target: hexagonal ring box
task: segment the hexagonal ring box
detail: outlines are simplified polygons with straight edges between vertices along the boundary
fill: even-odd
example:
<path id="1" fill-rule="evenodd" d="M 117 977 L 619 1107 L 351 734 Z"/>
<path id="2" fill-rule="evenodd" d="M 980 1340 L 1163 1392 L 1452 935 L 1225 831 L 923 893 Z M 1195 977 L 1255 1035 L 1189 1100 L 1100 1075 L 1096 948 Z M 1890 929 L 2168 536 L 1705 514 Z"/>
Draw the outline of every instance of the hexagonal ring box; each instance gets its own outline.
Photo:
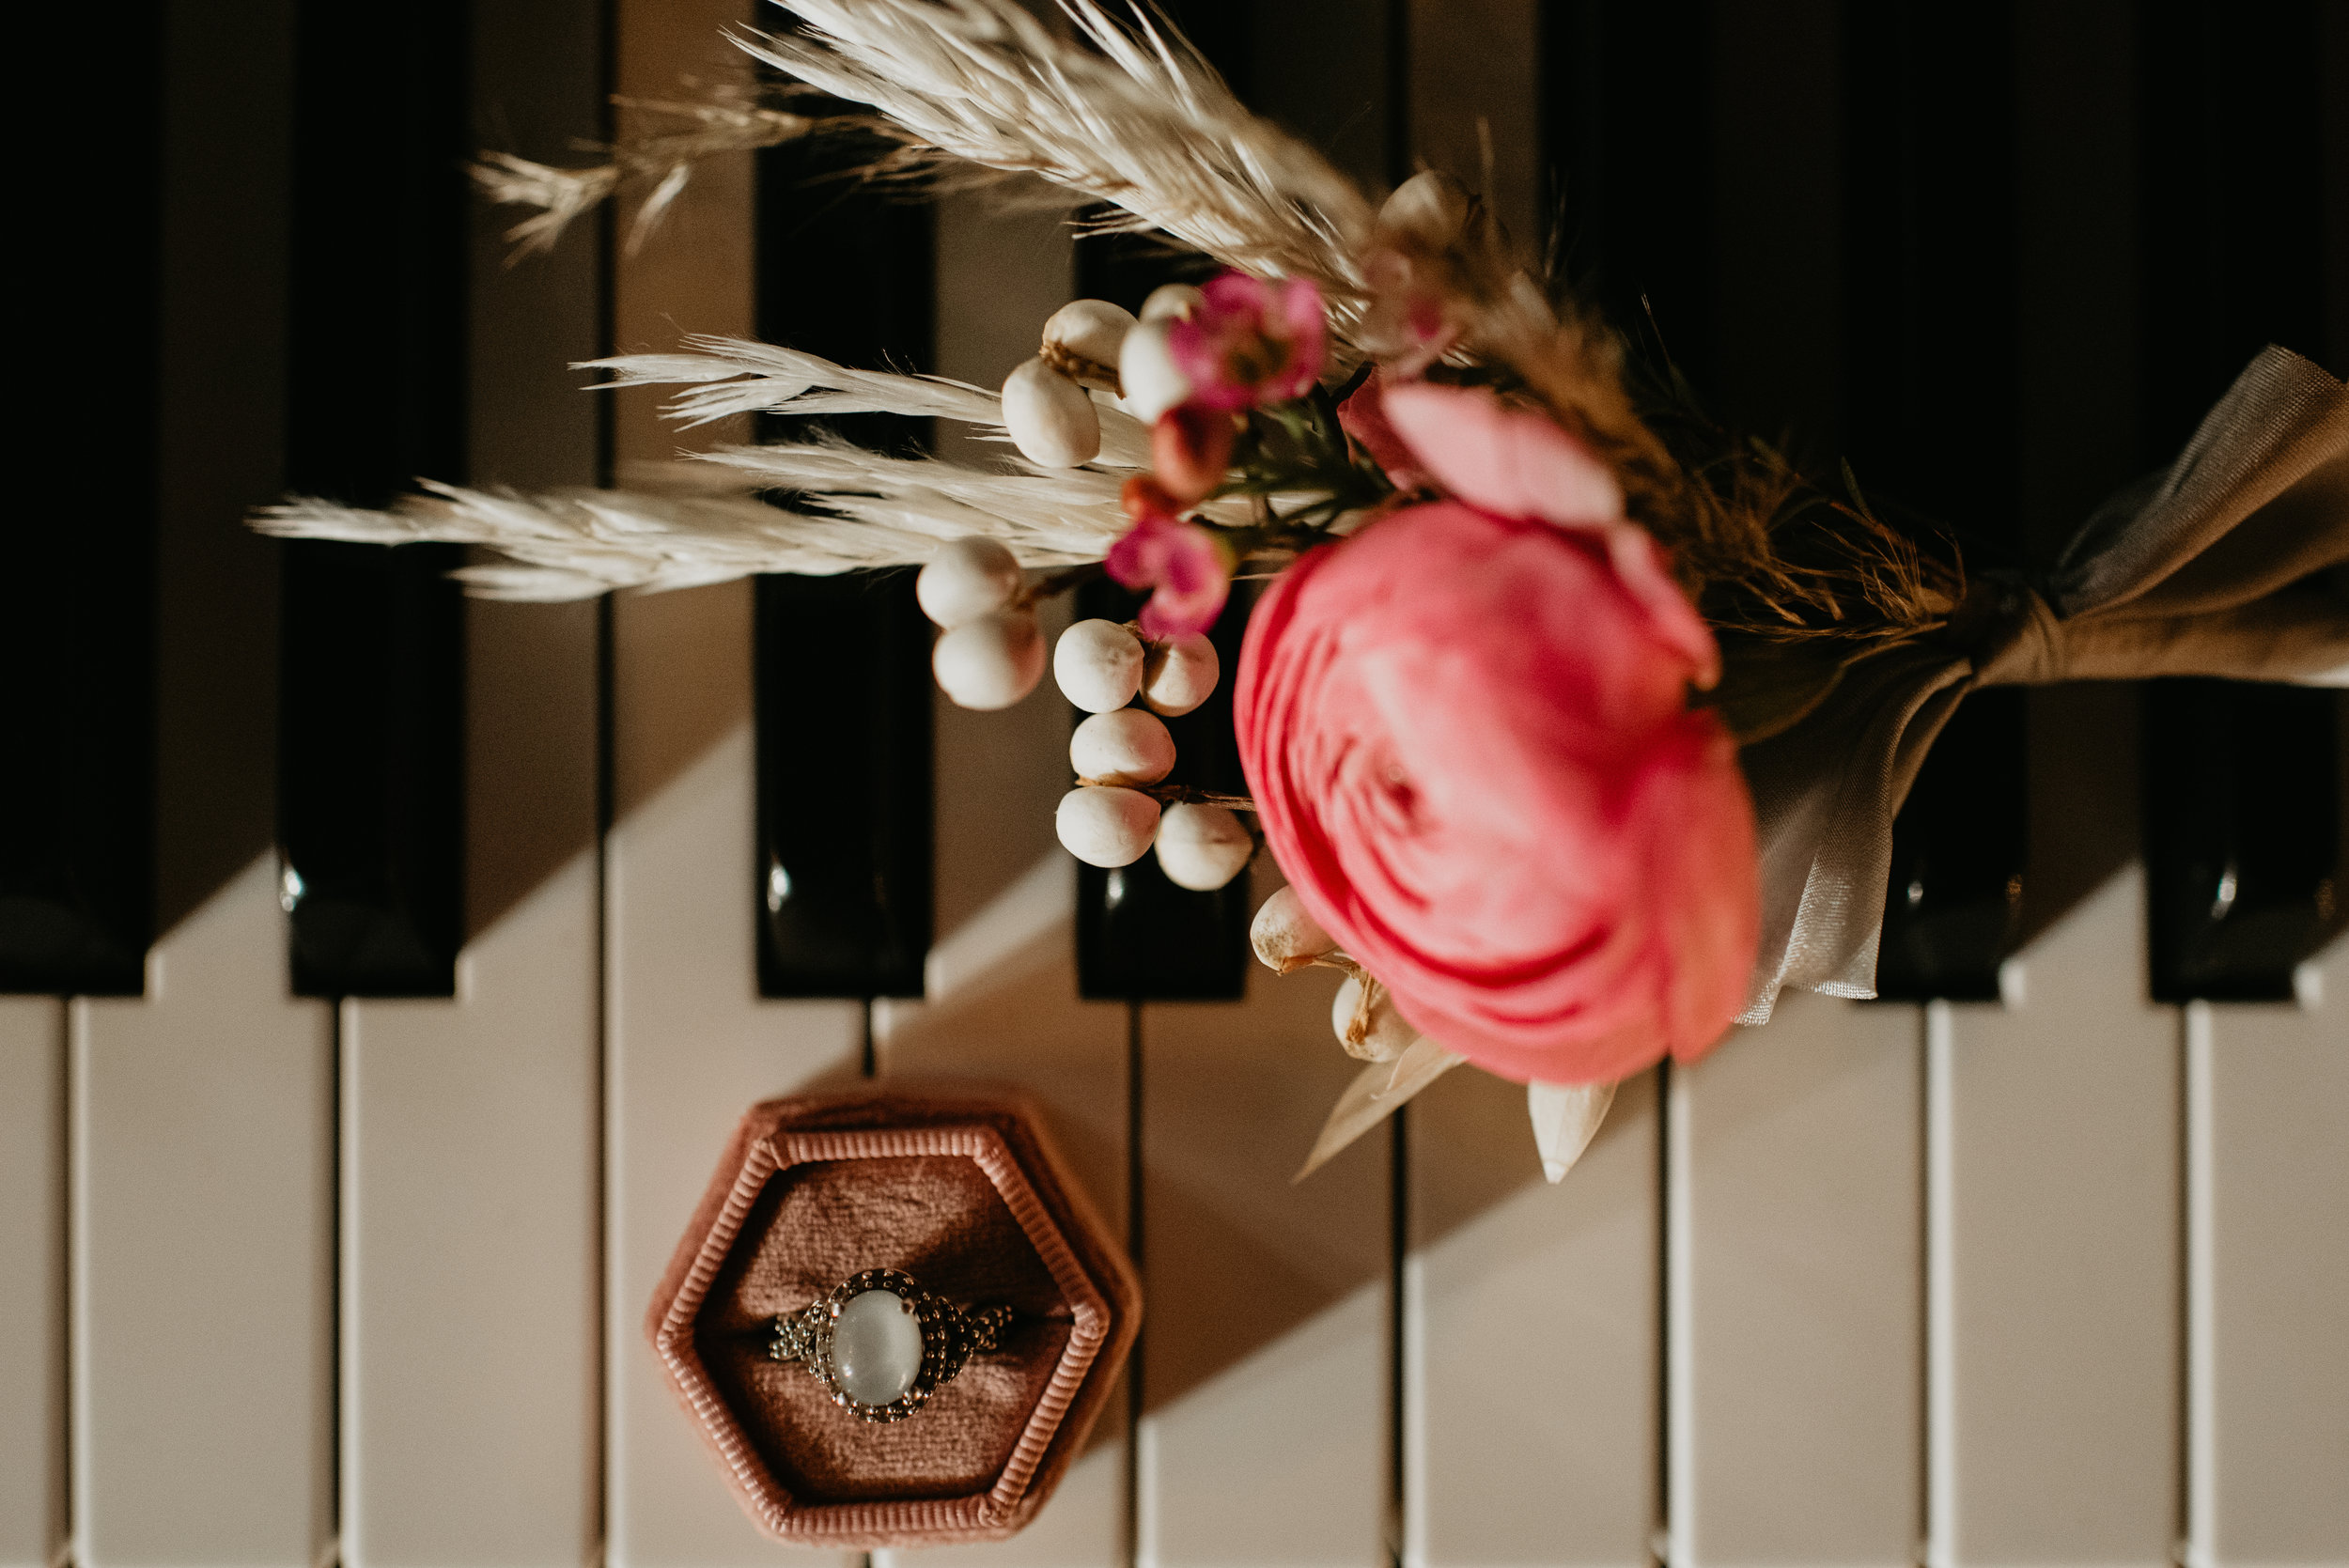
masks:
<path id="1" fill-rule="evenodd" d="M 653 1299 L 646 1325 L 657 1357 L 741 1505 L 763 1531 L 783 1542 L 858 1550 L 1000 1538 L 1019 1530 L 1047 1501 L 1109 1397 L 1139 1327 L 1142 1294 L 1129 1263 L 1054 1153 L 1031 1106 L 1019 1097 L 985 1091 L 868 1091 L 783 1098 L 754 1107 L 742 1119 Z M 801 1361 L 773 1359 L 777 1317 L 797 1312 L 857 1275 L 895 1270 L 966 1310 L 1008 1309 L 999 1346 L 972 1356 L 903 1421 L 863 1421 Z"/>

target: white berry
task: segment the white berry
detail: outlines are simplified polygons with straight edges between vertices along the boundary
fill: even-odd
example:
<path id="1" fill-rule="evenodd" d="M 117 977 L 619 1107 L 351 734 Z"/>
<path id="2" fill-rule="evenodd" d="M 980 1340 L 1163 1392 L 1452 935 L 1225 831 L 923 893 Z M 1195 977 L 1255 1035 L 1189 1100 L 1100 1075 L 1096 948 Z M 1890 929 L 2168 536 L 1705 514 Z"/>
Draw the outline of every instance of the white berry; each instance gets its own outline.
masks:
<path id="1" fill-rule="evenodd" d="M 1015 368 L 1002 386 L 1002 410 L 1004 425 L 1016 447 L 1031 461 L 1044 467 L 1066 468 L 1081 465 L 1098 455 L 1100 444 L 1099 416 L 1084 388 L 1050 367 L 1039 358 L 1032 358 Z"/>
<path id="2" fill-rule="evenodd" d="M 1021 586 L 1021 571 L 1012 552 L 999 541 L 980 536 L 971 536 L 946 543 L 919 572 L 915 586 L 917 601 L 926 616 L 940 627 L 950 629 L 1003 608 Z"/>
<path id="3" fill-rule="evenodd" d="M 1262 964 L 1285 974 L 1334 951 L 1338 943 L 1307 910 L 1293 885 L 1281 888 L 1264 902 L 1253 918 L 1250 932 L 1252 947 Z"/>
<path id="4" fill-rule="evenodd" d="M 1165 716 L 1179 716 L 1198 707 L 1213 691 L 1220 676 L 1220 660 L 1214 644 L 1206 635 L 1193 633 L 1151 645 L 1146 651 L 1142 688 L 1143 702 L 1153 711 Z"/>
<path id="5" fill-rule="evenodd" d="M 1081 861 L 1105 869 L 1131 864 L 1148 850 L 1160 820 L 1159 803 L 1148 795 L 1122 787 L 1085 785 L 1071 790 L 1063 798 L 1056 811 L 1056 829 L 1061 844 Z"/>
<path id="6" fill-rule="evenodd" d="M 1095 783 L 1120 785 L 1152 784 L 1163 779 L 1173 768 L 1177 751 L 1164 722 L 1143 709 L 1126 707 L 1095 714 L 1077 725 L 1070 741 L 1071 765 L 1080 778 Z"/>
<path id="7" fill-rule="evenodd" d="M 1136 324 L 1136 318 L 1112 302 L 1082 298 L 1064 305 L 1046 321 L 1042 334 L 1042 344 L 1049 349 L 1058 349 L 1075 358 L 1108 369 L 1116 367 L 1125 336 Z"/>
<path id="8" fill-rule="evenodd" d="M 957 706 L 976 710 L 997 710 L 1017 703 L 1037 685 L 1046 660 L 1043 642 L 1033 613 L 1016 611 L 988 613 L 944 632 L 933 648 L 933 671 L 940 687 Z"/>
<path id="9" fill-rule="evenodd" d="M 1205 301 L 1204 291 L 1190 284 L 1171 283 L 1158 287 L 1146 298 L 1142 307 L 1139 319 L 1144 323 L 1190 318 Z"/>
<path id="10" fill-rule="evenodd" d="M 1253 854 L 1253 840 L 1233 812 L 1223 807 L 1186 802 L 1168 807 L 1159 825 L 1157 844 L 1159 862 L 1170 880 L 1182 887 L 1202 892 L 1221 888 L 1247 866 Z"/>
<path id="11" fill-rule="evenodd" d="M 1124 401 L 1130 412 L 1146 424 L 1155 424 L 1160 415 L 1184 402 L 1191 394 L 1190 382 L 1173 359 L 1166 320 L 1143 322 L 1127 334 L 1120 353 L 1119 369 Z"/>
<path id="12" fill-rule="evenodd" d="M 1363 992 L 1363 981 L 1351 975 L 1340 986 L 1331 1003 L 1331 1025 L 1340 1044 L 1349 1054 L 1367 1061 L 1385 1062 L 1395 1060 L 1419 1037 L 1417 1032 L 1401 1017 L 1391 997 L 1382 991 L 1370 1010 L 1366 1035 L 1359 1041 L 1349 1038 Z"/>
<path id="13" fill-rule="evenodd" d="M 1144 658 L 1142 643 L 1121 624 L 1097 619 L 1076 622 L 1062 634 L 1054 650 L 1053 666 L 1056 681 L 1072 705 L 1090 712 L 1100 713 L 1125 706 L 1140 690 Z"/>

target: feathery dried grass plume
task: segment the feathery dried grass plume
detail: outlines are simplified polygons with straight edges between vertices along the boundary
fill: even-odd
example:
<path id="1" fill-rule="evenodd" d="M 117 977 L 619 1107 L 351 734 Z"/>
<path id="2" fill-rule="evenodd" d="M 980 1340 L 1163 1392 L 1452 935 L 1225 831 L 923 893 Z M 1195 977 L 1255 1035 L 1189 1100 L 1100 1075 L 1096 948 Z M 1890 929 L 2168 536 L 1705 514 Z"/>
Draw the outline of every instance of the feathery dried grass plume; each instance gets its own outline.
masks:
<path id="1" fill-rule="evenodd" d="M 1025 567 L 1049 567 L 1097 561 L 1128 524 L 1118 496 L 1127 469 L 1147 465 L 1148 433 L 1123 410 L 1102 406 L 1103 458 L 1085 468 L 1044 472 L 1009 456 L 996 472 L 938 459 L 893 458 L 832 439 L 730 447 L 646 470 L 636 490 L 568 489 L 535 496 L 422 481 L 422 491 L 385 510 L 364 510 L 303 497 L 257 513 L 253 525 L 265 534 L 393 545 L 428 540 L 479 546 L 506 556 L 507 564 L 470 567 L 459 574 L 477 597 L 541 600 L 586 598 L 615 588 L 655 592 L 774 571 L 818 575 L 926 562 L 943 540 L 978 534 L 1003 541 Z M 592 362 L 615 375 L 605 386 L 684 385 L 668 411 L 691 425 L 750 411 L 797 415 L 877 413 L 950 418 L 1000 434 L 1003 417 L 997 395 L 943 379 L 850 369 L 801 351 L 738 339 L 693 336 L 691 352 Z M 1233 498 L 1204 508 L 1221 522 L 1246 522 L 1246 502 Z"/>
<path id="2" fill-rule="evenodd" d="M 941 541 L 977 533 L 1003 540 L 1024 566 L 1049 567 L 1098 560 L 1125 525 L 1114 475 L 1082 471 L 1056 477 L 988 473 L 939 460 L 886 458 L 838 442 L 727 449 L 709 456 L 725 472 L 696 479 L 669 471 L 673 490 L 568 489 L 534 494 L 472 489 L 430 481 L 386 510 L 364 510 L 300 497 L 257 513 L 253 526 L 267 535 L 391 545 L 428 540 L 489 548 L 506 562 L 470 567 L 456 573 L 477 598 L 538 601 L 578 600 L 617 589 L 657 592 L 774 572 L 823 575 L 926 562 Z M 758 494 L 783 489 L 792 505 L 775 505 Z"/>
<path id="3" fill-rule="evenodd" d="M 573 368 L 608 370 L 614 374 L 602 391 L 673 384 L 689 388 L 663 404 L 663 411 L 686 428 L 745 413 L 817 416 L 879 412 L 916 418 L 947 418 L 982 427 L 997 438 L 1005 435 L 999 395 L 947 378 L 863 370 L 843 366 L 808 352 L 751 340 L 709 334 L 688 334 L 683 353 L 628 355 L 580 363 Z M 1093 396 L 1101 427 L 1101 450 L 1094 465 L 1120 469 L 1148 468 L 1150 432 L 1141 422 L 1105 396 Z"/>
<path id="4" fill-rule="evenodd" d="M 631 220 L 626 247 L 632 255 L 686 187 L 695 164 L 721 154 L 754 150 L 798 138 L 815 128 L 815 120 L 761 103 L 749 87 L 717 85 L 699 102 L 614 98 L 614 104 L 662 128 L 626 137 L 602 150 L 609 155 L 602 163 L 575 168 L 555 167 L 502 152 L 485 152 L 469 173 L 491 202 L 535 209 L 535 212 L 506 232 L 518 256 L 550 249 L 568 225 L 630 182 L 652 182 Z"/>
<path id="5" fill-rule="evenodd" d="M 1104 229 L 1159 229 L 1229 266 L 1254 272 L 1313 279 L 1345 326 L 1358 315 L 1365 287 L 1358 261 L 1372 212 L 1359 190 L 1309 147 L 1245 110 L 1185 39 L 1136 10 L 1130 32 L 1093 0 L 1060 0 L 1074 34 L 1056 36 L 1013 0 L 777 0 L 810 24 L 805 31 L 773 35 L 741 31 L 735 40 L 753 55 L 836 98 L 871 106 L 903 145 L 892 166 L 910 170 L 957 160 L 1005 174 L 1031 174 L 1130 214 Z"/>

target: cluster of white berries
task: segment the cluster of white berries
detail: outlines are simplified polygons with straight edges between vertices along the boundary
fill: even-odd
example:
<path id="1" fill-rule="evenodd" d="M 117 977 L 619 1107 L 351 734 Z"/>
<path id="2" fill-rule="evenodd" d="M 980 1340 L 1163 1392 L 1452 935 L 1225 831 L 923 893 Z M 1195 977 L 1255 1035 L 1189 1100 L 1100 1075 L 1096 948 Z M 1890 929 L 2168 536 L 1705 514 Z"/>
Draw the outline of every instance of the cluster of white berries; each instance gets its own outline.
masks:
<path id="1" fill-rule="evenodd" d="M 1103 868 L 1128 865 L 1156 846 L 1161 868 L 1179 886 L 1206 892 L 1221 887 L 1245 867 L 1253 852 L 1252 837 L 1228 808 L 1184 801 L 1165 807 L 1143 789 L 1165 779 L 1175 762 L 1175 745 L 1161 718 L 1187 714 L 1207 699 L 1220 679 L 1220 660 L 1211 641 L 1197 634 L 1146 644 L 1130 627 L 1094 618 L 1068 627 L 1051 659 L 1057 682 L 1068 700 L 1090 715 L 1072 733 L 1069 760 L 1081 783 L 1061 801 L 1056 816 L 1059 838 L 1080 859 Z M 933 674 L 949 698 L 965 708 L 994 710 L 1015 704 L 1037 684 L 1046 660 L 1035 613 L 1021 597 L 1021 573 L 1010 551 L 992 539 L 972 536 L 945 544 L 916 578 L 916 599 L 928 618 L 944 629 L 933 649 Z"/>
<path id="2" fill-rule="evenodd" d="M 1062 844 L 1082 862 L 1101 867 L 1123 867 L 1155 847 L 1161 869 L 1175 885 L 1203 892 L 1220 888 L 1245 867 L 1253 853 L 1253 839 L 1229 808 L 1183 800 L 1165 806 L 1145 788 L 1164 779 L 1175 761 L 1175 745 L 1161 718 L 1190 712 L 1213 692 L 1220 672 L 1217 651 L 1206 636 L 1193 635 L 1146 644 L 1128 627 L 1097 619 L 1077 622 L 1062 635 L 1053 656 L 1054 677 L 1067 699 L 1089 713 L 1071 737 L 1070 761 L 1080 782 L 1059 803 L 1055 822 Z M 1144 707 L 1128 706 L 1139 694 Z"/>
<path id="3" fill-rule="evenodd" d="M 1068 468 L 1090 462 L 1100 454 L 1100 419 L 1088 388 L 1117 397 L 1128 411 L 1147 425 L 1190 396 L 1190 382 L 1174 365 L 1166 336 L 1171 322 L 1188 317 L 1203 299 L 1198 288 L 1180 284 L 1162 287 L 1146 299 L 1139 318 L 1109 301 L 1078 299 L 1058 310 L 1045 322 L 1039 353 L 1016 366 L 1002 387 L 1003 418 L 1011 440 L 1024 457 L 1041 467 Z"/>
<path id="4" fill-rule="evenodd" d="M 1028 694 L 1040 679 L 1045 660 L 1043 644 L 1034 610 L 1023 598 L 1023 575 L 1014 554 L 998 540 L 973 535 L 948 543 L 923 567 L 916 580 L 916 598 L 925 614 L 944 631 L 933 648 L 933 671 L 939 686 L 957 706 L 989 711 L 1007 707 Z"/>
<path id="5" fill-rule="evenodd" d="M 1306 908 L 1293 887 L 1282 887 L 1263 903 L 1251 924 L 1251 943 L 1260 961 L 1283 975 L 1315 964 L 1346 970 L 1347 975 L 1331 1001 L 1331 1026 L 1340 1044 L 1350 1055 L 1371 1062 L 1394 1062 L 1421 1036 L 1401 1016 L 1390 996 L 1359 965 L 1337 951 L 1337 943 Z"/>

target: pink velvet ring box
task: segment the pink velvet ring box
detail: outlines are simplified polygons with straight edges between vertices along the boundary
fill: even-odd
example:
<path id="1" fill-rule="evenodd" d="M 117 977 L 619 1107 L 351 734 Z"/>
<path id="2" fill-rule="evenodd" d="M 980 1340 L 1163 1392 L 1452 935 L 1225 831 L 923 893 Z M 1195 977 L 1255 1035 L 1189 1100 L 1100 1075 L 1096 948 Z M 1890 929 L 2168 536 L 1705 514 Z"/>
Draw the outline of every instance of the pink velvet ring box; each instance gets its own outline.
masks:
<path id="1" fill-rule="evenodd" d="M 1139 1327 L 1142 1294 L 1129 1263 L 1054 1154 L 1027 1101 L 976 1089 L 946 1093 L 878 1090 L 769 1100 L 744 1115 L 651 1303 L 646 1328 L 666 1374 L 746 1511 L 766 1534 L 789 1543 L 856 1550 L 998 1539 L 1020 1529 L 1048 1500 L 1109 1397 Z M 1005 1304 L 1014 1314 L 999 1349 L 975 1356 L 914 1415 L 898 1422 L 865 1422 L 839 1406 L 802 1364 L 770 1359 L 769 1326 L 863 1270 L 894 1268 L 966 1308 Z"/>

